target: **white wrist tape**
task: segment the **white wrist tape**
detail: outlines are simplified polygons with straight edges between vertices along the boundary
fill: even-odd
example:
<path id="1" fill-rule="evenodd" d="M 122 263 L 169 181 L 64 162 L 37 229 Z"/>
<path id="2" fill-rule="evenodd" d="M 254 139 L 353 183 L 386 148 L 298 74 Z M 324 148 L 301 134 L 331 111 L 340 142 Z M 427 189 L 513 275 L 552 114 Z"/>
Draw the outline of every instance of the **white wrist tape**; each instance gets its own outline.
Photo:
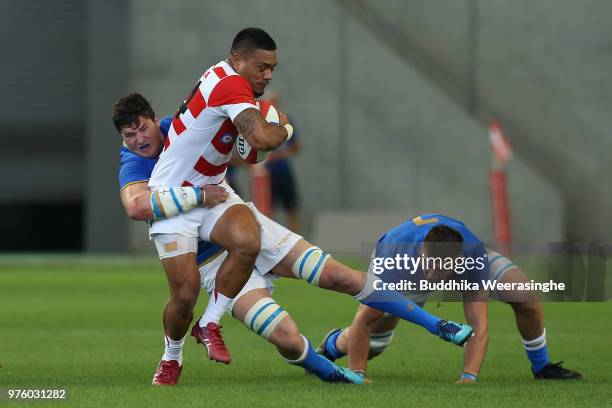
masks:
<path id="1" fill-rule="evenodd" d="M 285 141 L 289 141 L 292 137 L 294 132 L 293 126 L 290 124 L 288 123 L 282 126 L 287 130 L 288 135 Z"/>
<path id="2" fill-rule="evenodd" d="M 152 191 L 150 201 L 153 213 L 156 220 L 173 217 L 181 213 L 187 212 L 199 206 L 203 206 L 205 201 L 205 194 L 203 190 L 197 187 L 175 187 L 171 188 L 167 188 L 156 191 Z"/>

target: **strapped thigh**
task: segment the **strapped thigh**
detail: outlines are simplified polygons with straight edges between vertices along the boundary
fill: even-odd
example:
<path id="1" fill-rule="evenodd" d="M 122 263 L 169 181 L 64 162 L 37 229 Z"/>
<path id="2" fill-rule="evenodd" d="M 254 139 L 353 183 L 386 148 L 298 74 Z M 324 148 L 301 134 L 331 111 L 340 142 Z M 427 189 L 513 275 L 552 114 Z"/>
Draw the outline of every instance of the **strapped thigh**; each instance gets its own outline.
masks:
<path id="1" fill-rule="evenodd" d="M 243 322 L 248 328 L 264 338 L 268 339 L 276 327 L 288 314 L 284 309 L 277 304 L 273 298 L 265 297 L 256 302 L 249 310 L 246 314 Z"/>
<path id="2" fill-rule="evenodd" d="M 305 250 L 302 254 L 295 262 L 292 268 L 292 273 L 296 278 L 303 279 L 316 286 L 319 286 L 319 280 L 325 265 L 330 256 L 316 246 L 313 246 Z"/>

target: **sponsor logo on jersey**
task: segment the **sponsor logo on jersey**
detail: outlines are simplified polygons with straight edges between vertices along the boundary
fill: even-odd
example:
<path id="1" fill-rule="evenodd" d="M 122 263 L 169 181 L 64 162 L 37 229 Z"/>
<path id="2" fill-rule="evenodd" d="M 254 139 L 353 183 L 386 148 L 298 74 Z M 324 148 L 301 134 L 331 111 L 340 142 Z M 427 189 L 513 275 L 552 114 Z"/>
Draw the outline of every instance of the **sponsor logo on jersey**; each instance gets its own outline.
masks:
<path id="1" fill-rule="evenodd" d="M 229 144 L 233 142 L 234 140 L 234 136 L 230 134 L 226 134 L 221 137 L 221 143 L 225 144 Z"/>

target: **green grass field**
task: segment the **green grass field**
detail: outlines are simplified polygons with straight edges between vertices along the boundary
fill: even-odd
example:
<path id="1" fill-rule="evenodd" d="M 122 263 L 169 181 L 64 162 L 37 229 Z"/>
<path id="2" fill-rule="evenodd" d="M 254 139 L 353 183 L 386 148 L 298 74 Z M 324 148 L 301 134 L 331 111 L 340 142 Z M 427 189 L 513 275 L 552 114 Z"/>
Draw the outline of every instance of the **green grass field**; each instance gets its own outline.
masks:
<path id="1" fill-rule="evenodd" d="M 228 366 L 213 363 L 204 356 L 204 350 L 189 338 L 184 351 L 184 368 L 179 386 L 172 388 L 151 387 L 150 381 L 163 350 L 161 312 L 167 293 L 165 277 L 158 263 L 126 259 L 32 258 L 29 264 L 5 257 L 0 260 L 0 405 L 19 406 L 140 407 L 200 407 L 221 403 L 225 406 L 390 406 L 438 406 L 459 407 L 482 406 L 595 407 L 612 405 L 612 303 L 546 303 L 545 308 L 549 347 L 553 361 L 564 359 L 566 366 L 581 371 L 586 379 L 579 382 L 534 382 L 516 330 L 510 308 L 497 302 L 491 305 L 489 352 L 478 385 L 454 385 L 462 367 L 462 349 L 436 339 L 419 327 L 401 323 L 393 343 L 382 356 L 371 362 L 368 371 L 374 383 L 364 386 L 326 384 L 286 363 L 276 354 L 275 348 L 229 317 L 224 320 L 224 335 L 234 361 Z M 294 317 L 303 333 L 315 343 L 331 328 L 348 325 L 356 306 L 349 297 L 319 290 L 300 281 L 278 281 L 275 299 Z M 69 395 L 65 402 L 39 402 L 7 401 L 7 388 L 66 389 Z M 453 303 L 427 305 L 428 309 L 446 318 L 463 320 L 461 306 Z M 202 296 L 197 311 L 203 311 L 207 296 Z"/>

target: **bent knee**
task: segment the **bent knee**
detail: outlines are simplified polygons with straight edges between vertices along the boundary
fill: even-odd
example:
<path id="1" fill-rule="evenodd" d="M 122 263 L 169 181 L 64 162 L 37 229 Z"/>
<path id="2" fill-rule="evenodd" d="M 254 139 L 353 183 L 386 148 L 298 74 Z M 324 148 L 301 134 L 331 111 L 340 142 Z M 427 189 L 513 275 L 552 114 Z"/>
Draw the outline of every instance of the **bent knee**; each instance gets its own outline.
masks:
<path id="1" fill-rule="evenodd" d="M 191 310 L 194 308 L 198 298 L 199 292 L 199 287 L 195 288 L 184 286 L 172 292 L 171 299 L 174 304 L 183 311 L 187 310 Z"/>
<path id="2" fill-rule="evenodd" d="M 301 354 L 304 349 L 304 341 L 292 319 L 288 316 L 277 326 L 272 334 L 271 339 L 276 346 L 283 351 L 295 354 Z"/>
<path id="3" fill-rule="evenodd" d="M 227 248 L 230 255 L 236 255 L 249 258 L 256 257 L 260 250 L 261 246 L 261 237 L 259 228 L 254 229 L 250 228 L 234 232 L 231 241 L 230 248 Z"/>

